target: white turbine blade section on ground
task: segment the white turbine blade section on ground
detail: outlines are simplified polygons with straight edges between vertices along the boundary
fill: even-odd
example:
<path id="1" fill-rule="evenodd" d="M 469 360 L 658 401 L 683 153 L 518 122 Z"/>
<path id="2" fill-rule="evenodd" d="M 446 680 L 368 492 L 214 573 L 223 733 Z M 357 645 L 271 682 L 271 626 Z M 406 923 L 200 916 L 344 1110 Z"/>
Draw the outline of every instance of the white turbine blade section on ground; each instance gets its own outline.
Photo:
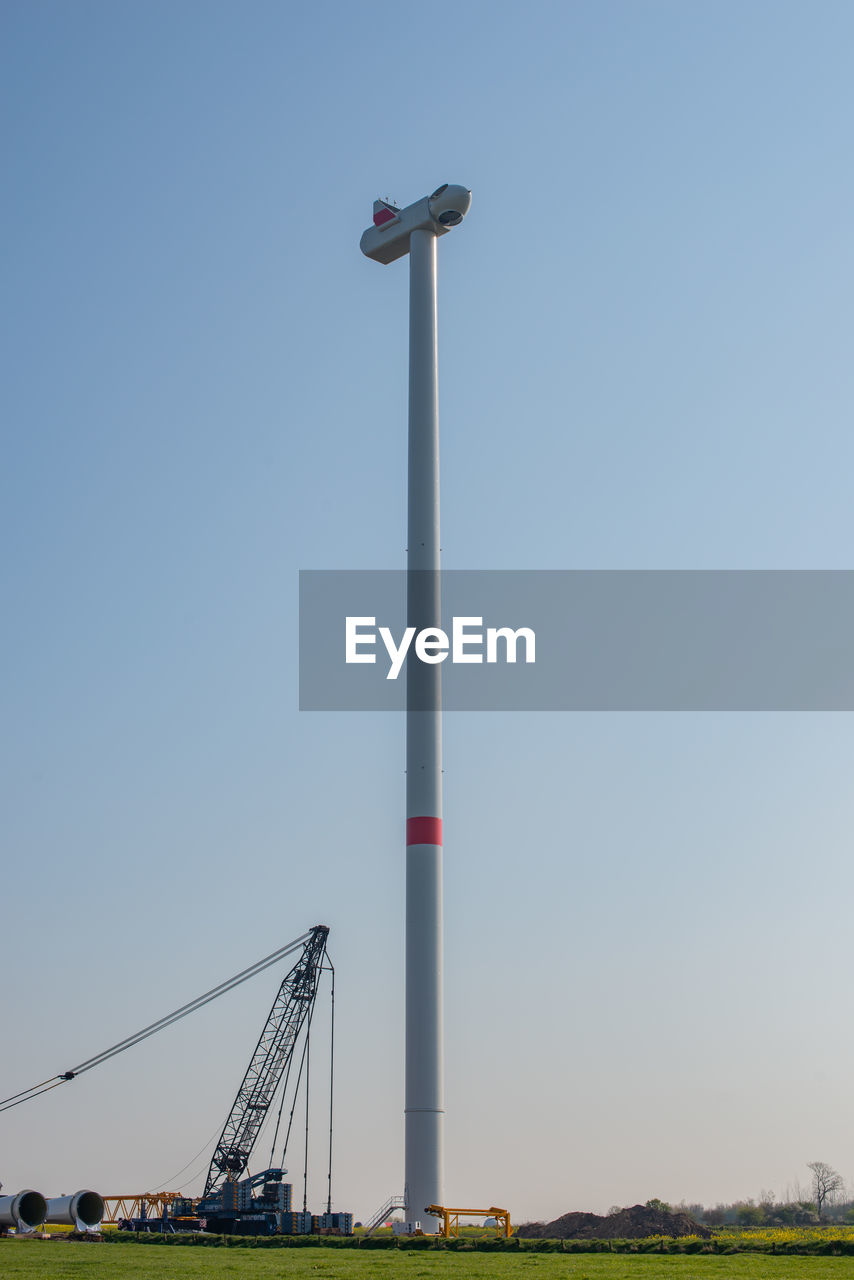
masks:
<path id="1" fill-rule="evenodd" d="M 99 1194 L 90 1190 L 82 1190 L 70 1195 L 47 1199 L 45 1222 L 56 1224 L 72 1224 L 81 1232 L 97 1228 L 103 1219 L 105 1211 L 104 1201 Z"/>
<path id="2" fill-rule="evenodd" d="M 45 1198 L 38 1192 L 31 1190 L 25 1190 L 15 1194 L 0 1197 L 0 1225 L 14 1227 L 20 1231 L 30 1231 L 44 1222 L 47 1209 Z"/>

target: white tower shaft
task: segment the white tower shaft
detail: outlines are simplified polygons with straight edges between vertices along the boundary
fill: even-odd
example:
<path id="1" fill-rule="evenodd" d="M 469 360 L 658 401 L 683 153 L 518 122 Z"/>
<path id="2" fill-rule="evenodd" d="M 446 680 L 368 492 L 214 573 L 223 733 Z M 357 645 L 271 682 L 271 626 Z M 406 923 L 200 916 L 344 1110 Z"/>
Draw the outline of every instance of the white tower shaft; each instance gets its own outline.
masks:
<path id="1" fill-rule="evenodd" d="M 435 1228 L 436 1219 L 423 1212 L 428 1204 L 444 1204 L 444 1106 L 442 860 L 442 727 L 440 665 L 410 664 L 407 680 L 406 763 L 407 768 L 406 965 L 405 1199 L 407 1221 L 420 1221 L 425 1229 Z M 439 433 L 438 412 L 436 232 L 417 229 L 410 236 L 410 317 L 407 626 L 441 627 L 439 517 Z"/>
<path id="2" fill-rule="evenodd" d="M 406 772 L 406 1047 L 405 1116 L 405 1196 L 407 1219 L 429 1230 L 438 1229 L 438 1218 L 425 1212 L 427 1205 L 444 1203 L 444 1094 L 442 863 L 442 702 L 440 664 L 410 660 L 407 667 Z M 436 241 L 462 222 L 471 205 L 471 191 L 459 184 L 445 184 L 402 210 L 387 201 L 375 201 L 373 223 L 361 236 L 360 249 L 370 259 L 387 264 L 410 255 L 410 325 L 407 624 L 417 631 L 441 627 L 439 515 L 439 464 Z"/>

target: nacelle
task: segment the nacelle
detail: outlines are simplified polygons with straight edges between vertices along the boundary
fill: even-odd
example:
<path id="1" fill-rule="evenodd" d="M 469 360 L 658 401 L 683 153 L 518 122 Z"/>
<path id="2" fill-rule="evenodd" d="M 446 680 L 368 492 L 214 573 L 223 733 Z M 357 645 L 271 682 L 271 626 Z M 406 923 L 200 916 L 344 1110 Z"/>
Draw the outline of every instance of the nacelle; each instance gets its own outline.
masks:
<path id="1" fill-rule="evenodd" d="M 463 220 L 471 205 L 471 190 L 456 184 L 444 184 L 428 197 L 423 198 L 401 210 L 387 202 L 377 201 L 375 207 L 374 224 L 363 233 L 360 242 L 361 251 L 371 259 L 386 265 L 409 253 L 411 233 L 416 230 L 429 230 L 438 235 L 443 235 Z"/>

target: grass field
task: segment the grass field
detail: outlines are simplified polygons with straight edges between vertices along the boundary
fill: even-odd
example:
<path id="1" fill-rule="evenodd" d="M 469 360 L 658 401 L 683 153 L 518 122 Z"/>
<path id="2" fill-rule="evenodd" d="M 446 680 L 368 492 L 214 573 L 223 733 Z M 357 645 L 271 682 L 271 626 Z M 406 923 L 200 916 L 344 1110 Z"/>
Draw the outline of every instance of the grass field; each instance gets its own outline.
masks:
<path id="1" fill-rule="evenodd" d="M 36 1280 L 115 1280 L 218 1280 L 222 1277 L 249 1280 L 284 1277 L 300 1280 L 384 1280 L 439 1280 L 560 1280 L 724 1280 L 840 1280 L 854 1276 L 854 1260 L 840 1257 L 719 1256 L 525 1255 L 365 1251 L 316 1248 L 284 1250 L 165 1248 L 0 1240 L 0 1276 Z"/>

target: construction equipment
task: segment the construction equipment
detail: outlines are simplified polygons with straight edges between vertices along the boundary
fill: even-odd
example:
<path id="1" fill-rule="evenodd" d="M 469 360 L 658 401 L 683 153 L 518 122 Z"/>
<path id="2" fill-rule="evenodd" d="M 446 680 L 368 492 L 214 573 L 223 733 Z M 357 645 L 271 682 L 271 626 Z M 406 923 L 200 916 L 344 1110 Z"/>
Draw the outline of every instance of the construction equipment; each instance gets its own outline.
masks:
<path id="1" fill-rule="evenodd" d="M 176 1192 L 162 1192 L 143 1195 L 128 1194 L 124 1195 L 103 1196 L 104 1208 L 103 1222 L 110 1224 L 116 1224 L 121 1221 L 137 1221 L 158 1220 L 168 1217 L 172 1203 L 179 1198 Z"/>
<path id="2" fill-rule="evenodd" d="M 202 1196 L 203 1201 L 226 1182 L 235 1181 L 245 1169 L 259 1132 L 305 1020 L 313 1009 L 329 928 L 319 924 L 312 928 L 300 958 L 283 980 L 214 1152 Z"/>
<path id="3" fill-rule="evenodd" d="M 445 1238 L 455 1237 L 459 1236 L 459 1216 L 494 1217 L 496 1224 L 496 1234 L 498 1238 L 509 1238 L 512 1234 L 509 1211 L 493 1206 L 487 1209 L 453 1208 L 435 1205 L 426 1206 L 424 1212 L 441 1218 L 442 1224 L 439 1234 Z"/>
<path id="4" fill-rule="evenodd" d="M 270 1168 L 246 1179 L 242 1177 L 285 1068 L 289 1065 L 297 1039 L 313 1009 L 329 931 L 323 924 L 312 928 L 298 960 L 282 982 L 212 1156 L 202 1197 L 194 1206 L 195 1215 L 214 1231 L 251 1234 L 281 1230 L 292 1210 L 292 1184 L 283 1182 L 284 1168 Z"/>
<path id="5" fill-rule="evenodd" d="M 282 1078 L 289 1071 L 301 1032 L 309 1029 L 322 969 L 333 970 L 326 953 L 328 926 L 313 926 L 305 939 L 299 959 L 282 982 L 213 1153 L 202 1196 L 197 1200 L 164 1192 L 157 1196 L 107 1197 L 109 1220 L 119 1219 L 129 1229 L 166 1231 L 199 1229 L 230 1234 L 304 1233 L 309 1232 L 352 1234 L 352 1214 L 331 1212 L 331 1127 L 330 1132 L 330 1194 L 326 1213 L 316 1215 L 293 1212 L 291 1184 L 283 1180 L 287 1169 L 275 1166 L 249 1176 L 246 1168 Z"/>
<path id="6" fill-rule="evenodd" d="M 0 1198 L 0 1235 L 7 1226 L 27 1231 L 43 1222 L 70 1222 L 87 1231 L 104 1217 L 127 1229 L 167 1231 L 201 1229 L 240 1234 L 291 1233 L 352 1234 L 352 1213 L 332 1212 L 332 1068 L 331 1063 L 328 1195 L 325 1213 L 310 1215 L 304 1194 L 302 1213 L 292 1212 L 292 1185 L 283 1181 L 287 1169 L 275 1166 L 242 1178 L 284 1074 L 283 1107 L 296 1045 L 303 1028 L 306 1034 L 293 1097 L 294 1107 L 305 1064 L 308 1079 L 309 1035 L 321 971 L 332 974 L 332 1041 L 334 1045 L 334 970 L 326 951 L 329 927 L 319 925 L 193 1000 L 74 1067 L 0 1100 L 0 1112 L 24 1104 L 100 1065 L 204 1006 L 302 947 L 300 957 L 281 984 L 213 1154 L 202 1197 L 198 1201 L 172 1192 L 102 1197 L 88 1190 L 49 1201 L 31 1190 Z M 308 1087 L 306 1083 L 306 1184 L 308 1164 Z M 277 1121 L 273 1147 L 279 1133 Z"/>

